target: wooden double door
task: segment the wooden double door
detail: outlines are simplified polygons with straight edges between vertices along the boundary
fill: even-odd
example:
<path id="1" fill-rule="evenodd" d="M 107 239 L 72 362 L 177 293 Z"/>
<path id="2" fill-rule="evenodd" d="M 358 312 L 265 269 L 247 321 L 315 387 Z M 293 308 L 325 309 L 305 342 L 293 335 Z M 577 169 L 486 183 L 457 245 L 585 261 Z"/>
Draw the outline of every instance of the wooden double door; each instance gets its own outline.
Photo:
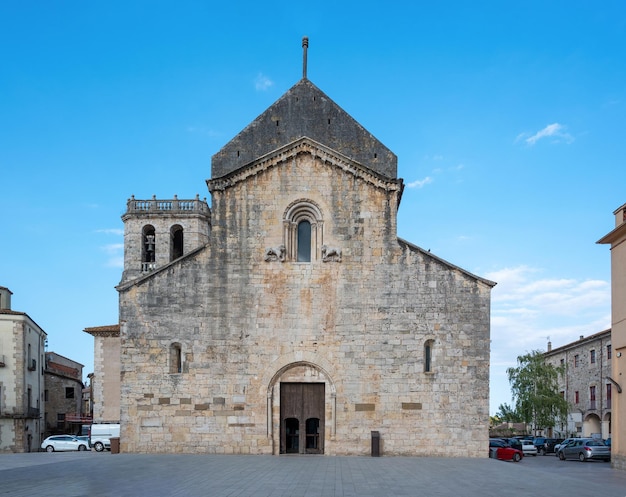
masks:
<path id="1" fill-rule="evenodd" d="M 324 446 L 324 439 L 325 387 L 324 383 L 286 383 L 280 383 L 280 418 L 281 422 L 280 437 L 280 454 L 323 454 Z"/>

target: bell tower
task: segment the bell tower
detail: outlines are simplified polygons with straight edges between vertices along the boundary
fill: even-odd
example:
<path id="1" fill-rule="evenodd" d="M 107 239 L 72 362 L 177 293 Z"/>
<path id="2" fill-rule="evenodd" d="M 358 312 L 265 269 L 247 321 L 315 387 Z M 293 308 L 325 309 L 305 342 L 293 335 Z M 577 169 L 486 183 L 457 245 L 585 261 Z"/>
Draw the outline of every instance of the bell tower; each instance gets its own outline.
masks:
<path id="1" fill-rule="evenodd" d="M 122 218 L 124 225 L 124 269 L 121 283 L 143 276 L 183 256 L 190 251 L 208 243 L 211 226 L 211 212 L 206 199 L 200 200 L 199 195 L 193 200 L 181 200 L 175 195 L 173 199 L 159 200 L 154 196 L 149 200 L 138 200 L 133 196 L 127 201 L 127 209 Z"/>

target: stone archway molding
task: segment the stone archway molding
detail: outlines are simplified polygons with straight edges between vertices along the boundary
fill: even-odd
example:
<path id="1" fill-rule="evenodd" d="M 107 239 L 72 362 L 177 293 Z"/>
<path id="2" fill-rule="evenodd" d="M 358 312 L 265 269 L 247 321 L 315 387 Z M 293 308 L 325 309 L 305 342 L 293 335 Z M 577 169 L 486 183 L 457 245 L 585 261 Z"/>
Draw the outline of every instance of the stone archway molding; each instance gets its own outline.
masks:
<path id="1" fill-rule="evenodd" d="M 328 436 L 333 439 L 336 432 L 336 386 L 331 371 L 332 365 L 321 357 L 315 354 L 306 352 L 298 352 L 291 354 L 287 354 L 277 359 L 271 366 L 267 368 L 267 372 L 263 378 L 262 384 L 268 385 L 266 393 L 267 397 L 266 411 L 267 427 L 267 436 L 272 442 L 272 452 L 276 455 L 275 440 L 275 429 L 273 415 L 273 409 L 275 386 L 283 375 L 290 370 L 299 367 L 307 367 L 318 371 L 323 377 L 328 387 L 327 395 L 331 410 L 330 421 L 327 425 L 329 429 Z"/>

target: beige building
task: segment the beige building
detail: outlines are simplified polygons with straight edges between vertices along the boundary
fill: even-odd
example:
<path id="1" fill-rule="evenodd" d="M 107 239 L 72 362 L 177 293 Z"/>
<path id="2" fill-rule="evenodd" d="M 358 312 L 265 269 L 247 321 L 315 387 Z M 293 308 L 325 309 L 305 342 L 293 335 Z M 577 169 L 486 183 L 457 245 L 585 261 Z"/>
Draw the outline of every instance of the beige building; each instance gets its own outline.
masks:
<path id="1" fill-rule="evenodd" d="M 615 228 L 597 242 L 603 244 L 611 244 L 611 275 L 612 297 L 612 324 L 611 337 L 614 353 L 611 379 L 618 394 L 614 396 L 613 407 L 612 444 L 612 466 L 626 471 L 626 393 L 623 392 L 626 387 L 626 203 L 614 211 L 615 221 Z"/>
<path id="2" fill-rule="evenodd" d="M 96 335 L 96 371 L 115 359 L 111 350 L 119 343 L 121 451 L 251 454 L 369 454 L 373 449 L 389 455 L 417 455 L 487 457 L 489 414 L 490 291 L 494 284 L 397 237 L 397 215 L 404 183 L 397 175 L 397 157 L 310 81 L 304 77 L 212 157 L 212 177 L 207 183 L 212 205 L 201 199 L 129 199 L 123 219 L 125 227 L 124 273 L 118 288 L 120 299 L 119 338 L 111 331 L 106 344 Z M 105 397 L 98 390 L 106 375 L 95 374 L 94 403 Z M 108 420 L 105 408 L 94 406 L 94 419 Z"/>
<path id="3" fill-rule="evenodd" d="M 92 418 L 94 423 L 119 423 L 120 419 L 120 348 L 119 325 L 86 328 L 84 331 L 94 337 L 94 371 L 90 378 L 89 403 Z"/>
<path id="4" fill-rule="evenodd" d="M 566 422 L 558 424 L 549 435 L 563 438 L 600 436 L 605 439 L 611 437 L 612 423 L 612 409 L 615 386 L 611 378 L 612 356 L 611 329 L 587 337 L 581 336 L 579 340 L 554 349 L 548 343 L 548 350 L 544 355 L 546 362 L 556 367 L 565 366 L 565 374 L 560 380 L 559 388 L 561 393 L 570 406 Z"/>
<path id="5" fill-rule="evenodd" d="M 44 426 L 42 419 L 44 408 L 44 356 L 46 332 L 25 313 L 11 310 L 11 291 L 5 287 L 0 287 L 0 452 L 23 452 L 38 451 L 43 438 Z"/>

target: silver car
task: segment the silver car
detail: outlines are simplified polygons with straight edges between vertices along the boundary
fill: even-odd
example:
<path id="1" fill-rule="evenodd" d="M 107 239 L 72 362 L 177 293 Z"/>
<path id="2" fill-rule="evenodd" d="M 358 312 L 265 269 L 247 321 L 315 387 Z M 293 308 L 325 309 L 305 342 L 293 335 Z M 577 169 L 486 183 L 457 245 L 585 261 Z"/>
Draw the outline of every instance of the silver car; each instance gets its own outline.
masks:
<path id="1" fill-rule="evenodd" d="M 607 462 L 610 461 L 610 448 L 600 439 L 577 439 L 570 442 L 565 446 L 560 448 L 558 453 L 561 460 L 572 459 L 577 459 L 583 462 L 594 459 L 603 460 Z"/>
<path id="2" fill-rule="evenodd" d="M 63 451 L 86 451 L 89 447 L 87 442 L 83 440 L 79 440 L 77 437 L 70 435 L 56 435 L 45 438 L 40 447 L 48 452 Z"/>
<path id="3" fill-rule="evenodd" d="M 577 438 L 568 438 L 559 444 L 556 444 L 554 448 L 554 452 L 556 457 L 559 457 L 559 452 L 562 447 L 564 447 L 571 442 L 577 440 Z"/>

